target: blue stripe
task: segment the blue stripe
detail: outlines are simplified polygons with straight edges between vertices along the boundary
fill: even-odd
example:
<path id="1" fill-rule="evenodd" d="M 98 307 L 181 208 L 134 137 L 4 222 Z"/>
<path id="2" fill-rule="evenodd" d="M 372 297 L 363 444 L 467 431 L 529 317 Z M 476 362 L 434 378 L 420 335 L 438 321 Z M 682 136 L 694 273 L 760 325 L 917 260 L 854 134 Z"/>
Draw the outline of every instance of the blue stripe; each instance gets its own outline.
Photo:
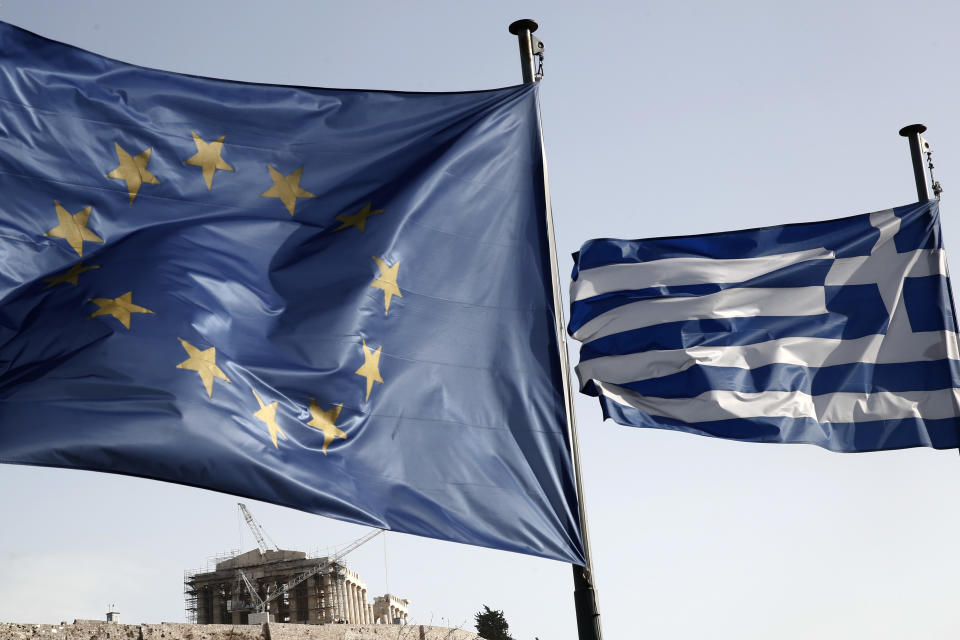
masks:
<path id="1" fill-rule="evenodd" d="M 731 232 L 640 240 L 598 239 L 587 241 L 575 255 L 574 279 L 580 270 L 613 264 L 639 262 L 675 257 L 699 257 L 723 259 L 755 257 L 822 248 L 833 251 L 837 257 L 868 256 L 879 235 L 879 231 L 870 225 L 869 213 L 847 218 L 820 222 L 794 224 Z M 896 208 L 894 213 L 903 219 L 901 229 L 895 240 L 898 251 L 904 252 L 919 248 L 931 248 L 941 246 L 936 222 L 938 208 L 935 200 Z"/>
<path id="2" fill-rule="evenodd" d="M 938 203 L 932 200 L 928 207 L 916 206 L 901 207 L 894 210 L 895 215 L 901 218 L 901 228 L 894 238 L 894 242 L 898 253 L 905 253 L 921 249 L 937 249 L 942 248 Z"/>
<path id="3" fill-rule="evenodd" d="M 827 314 L 807 316 L 762 316 L 742 318 L 720 318 L 683 320 L 631 330 L 596 339 L 581 346 L 580 361 L 608 355 L 619 355 L 654 350 L 682 349 L 694 346 L 730 346 L 750 344 L 788 337 L 814 337 L 852 339 L 886 332 L 888 316 L 877 286 L 873 284 L 836 287 L 825 287 Z M 571 333 L 579 328 L 571 323 Z"/>
<path id="4" fill-rule="evenodd" d="M 960 361 L 943 359 L 943 360 L 885 364 L 853 363 L 823 367 L 808 367 L 794 364 L 776 363 L 751 369 L 703 365 L 694 365 L 682 371 L 660 377 L 626 383 L 618 385 L 649 397 L 670 398 L 692 398 L 713 390 L 724 390 L 748 393 L 761 393 L 767 391 L 795 391 L 814 396 L 840 392 L 860 393 L 921 391 L 945 389 L 960 386 Z"/>
<path id="5" fill-rule="evenodd" d="M 694 297 L 706 295 L 733 288 L 777 288 L 823 286 L 832 265 L 833 260 L 810 260 L 781 268 L 748 280 L 734 283 L 710 283 L 651 287 L 633 290 L 621 290 L 576 301 L 571 304 L 571 318 L 568 327 L 571 334 L 590 320 L 614 308 L 642 300 L 677 297 Z"/>
<path id="6" fill-rule="evenodd" d="M 941 275 L 933 275 L 922 277 L 907 277 L 904 282 L 904 302 L 911 328 L 914 332 L 921 331 L 939 331 L 943 330 L 956 331 L 957 328 L 953 310 L 948 278 Z"/>
<path id="7" fill-rule="evenodd" d="M 837 452 L 860 452 L 928 446 L 938 449 L 956 448 L 960 443 L 960 418 L 934 419 L 905 419 L 842 423 L 821 423 L 809 418 L 768 417 L 731 419 L 701 422 L 695 424 L 647 414 L 635 408 L 621 405 L 601 395 L 600 401 L 604 417 L 626 426 L 667 429 L 721 438 L 753 442 L 791 443 L 812 444 Z"/>

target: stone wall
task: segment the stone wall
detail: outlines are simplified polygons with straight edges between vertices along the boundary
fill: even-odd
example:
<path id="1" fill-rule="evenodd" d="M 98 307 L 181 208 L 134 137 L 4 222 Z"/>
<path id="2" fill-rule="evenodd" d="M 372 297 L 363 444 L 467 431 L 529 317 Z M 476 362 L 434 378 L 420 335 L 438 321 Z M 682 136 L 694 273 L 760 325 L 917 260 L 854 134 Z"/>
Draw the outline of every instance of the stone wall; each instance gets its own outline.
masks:
<path id="1" fill-rule="evenodd" d="M 265 625 L 199 625 L 180 623 L 168 623 L 132 625 L 90 621 L 76 621 L 72 624 L 49 625 L 38 624 L 0 623 L 0 640 L 290 640 L 480 640 L 476 634 L 466 630 L 422 625 L 346 625 L 340 624 L 312 625 L 272 623 Z"/>

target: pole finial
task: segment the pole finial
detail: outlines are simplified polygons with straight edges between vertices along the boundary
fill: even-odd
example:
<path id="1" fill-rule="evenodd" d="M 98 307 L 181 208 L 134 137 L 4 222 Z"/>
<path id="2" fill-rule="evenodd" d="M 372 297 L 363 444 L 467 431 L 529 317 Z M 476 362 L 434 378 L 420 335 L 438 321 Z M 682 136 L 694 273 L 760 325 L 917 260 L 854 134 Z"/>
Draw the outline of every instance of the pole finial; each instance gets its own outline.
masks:
<path id="1" fill-rule="evenodd" d="M 508 28 L 509 32 L 514 35 L 519 35 L 523 30 L 527 30 L 531 33 L 535 32 L 538 28 L 538 24 L 535 20 L 529 19 L 520 19 L 510 24 Z"/>
<path id="2" fill-rule="evenodd" d="M 927 130 L 926 126 L 922 124 L 912 124 L 904 127 L 899 130 L 899 135 L 903 137 L 908 137 L 915 134 L 921 134 Z"/>

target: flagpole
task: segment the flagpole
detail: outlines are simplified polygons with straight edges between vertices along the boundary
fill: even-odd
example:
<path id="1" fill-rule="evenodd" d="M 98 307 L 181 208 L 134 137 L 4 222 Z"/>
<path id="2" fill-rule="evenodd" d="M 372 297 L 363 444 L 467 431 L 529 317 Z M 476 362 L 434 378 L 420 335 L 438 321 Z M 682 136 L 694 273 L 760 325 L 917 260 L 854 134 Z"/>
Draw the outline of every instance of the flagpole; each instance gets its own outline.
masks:
<path id="1" fill-rule="evenodd" d="M 925 142 L 921 136 L 926 129 L 925 125 L 921 124 L 914 124 L 903 127 L 899 132 L 899 135 L 908 138 L 914 175 L 919 202 L 925 202 L 930 199 L 928 191 L 923 159 L 922 155 L 925 147 Z"/>
<path id="2" fill-rule="evenodd" d="M 547 232 L 551 262 L 557 339 L 559 347 L 571 454 L 585 562 L 583 566 L 573 564 L 574 596 L 579 640 L 601 640 L 602 636 L 597 595 L 593 579 L 592 561 L 580 465 L 580 457 L 576 421 L 573 403 L 572 380 L 564 330 L 563 304 L 560 289 L 559 270 L 555 242 L 545 151 L 541 126 L 541 149 L 543 161 Z M 543 44 L 531 34 L 539 27 L 535 21 L 523 18 L 509 25 L 509 32 L 518 37 L 522 71 L 524 84 L 537 82 L 534 55 L 542 53 Z"/>

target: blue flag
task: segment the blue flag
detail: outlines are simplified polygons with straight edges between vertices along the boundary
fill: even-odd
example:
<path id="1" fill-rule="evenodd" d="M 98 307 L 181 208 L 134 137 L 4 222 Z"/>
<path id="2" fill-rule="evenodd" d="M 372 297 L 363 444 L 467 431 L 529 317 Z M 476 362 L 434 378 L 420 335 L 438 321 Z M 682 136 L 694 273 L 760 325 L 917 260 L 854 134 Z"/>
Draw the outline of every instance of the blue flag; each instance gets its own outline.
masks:
<path id="1" fill-rule="evenodd" d="M 960 372 L 956 325 L 936 202 L 930 202 L 832 221 L 695 236 L 630 241 L 605 239 L 588 241 L 575 257 L 570 333 L 583 343 L 578 370 L 582 391 L 599 397 L 605 417 L 626 425 L 671 429 L 737 440 L 815 444 L 834 451 L 862 451 L 927 446 L 938 448 L 957 448 L 960 425 Z"/>
<path id="2" fill-rule="evenodd" d="M 0 462 L 87 469 L 147 477 L 226 492 L 380 528 L 582 563 L 583 556 L 568 443 L 550 267 L 536 87 L 527 86 L 468 93 L 430 94 L 313 89 L 228 82 L 137 68 L 0 25 Z"/>

